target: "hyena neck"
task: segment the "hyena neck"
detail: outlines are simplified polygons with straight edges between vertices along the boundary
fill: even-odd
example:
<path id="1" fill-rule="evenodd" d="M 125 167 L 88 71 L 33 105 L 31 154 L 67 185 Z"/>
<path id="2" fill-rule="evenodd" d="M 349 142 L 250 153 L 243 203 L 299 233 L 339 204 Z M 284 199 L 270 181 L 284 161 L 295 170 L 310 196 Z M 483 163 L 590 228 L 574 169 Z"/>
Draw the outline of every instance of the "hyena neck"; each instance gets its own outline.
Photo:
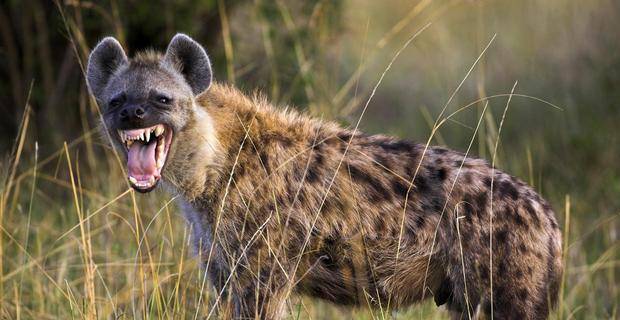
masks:
<path id="1" fill-rule="evenodd" d="M 194 106 L 195 110 L 191 115 L 186 126 L 178 136 L 174 148 L 174 163 L 166 168 L 163 173 L 167 188 L 173 193 L 183 197 L 189 203 L 193 202 L 214 185 L 220 178 L 220 174 L 224 159 L 221 155 L 222 147 L 218 139 L 214 122 L 204 107 L 195 101 Z"/>
<path id="2" fill-rule="evenodd" d="M 214 83 L 206 92 L 197 97 L 196 103 L 199 114 L 204 112 L 206 116 L 197 118 L 193 125 L 201 136 L 209 137 L 210 143 L 186 146 L 200 150 L 196 155 L 175 170 L 176 188 L 186 199 L 196 207 L 212 207 L 226 189 L 232 190 L 231 174 L 247 166 L 245 162 L 255 160 L 259 149 L 273 139 L 286 139 L 290 141 L 300 141 L 311 135 L 307 134 L 317 128 L 318 121 L 305 119 L 301 122 L 301 116 L 295 113 L 281 111 L 273 107 L 263 98 L 257 95 L 250 97 L 243 94 L 233 87 Z M 191 154 L 191 150 L 186 150 L 184 154 Z"/>

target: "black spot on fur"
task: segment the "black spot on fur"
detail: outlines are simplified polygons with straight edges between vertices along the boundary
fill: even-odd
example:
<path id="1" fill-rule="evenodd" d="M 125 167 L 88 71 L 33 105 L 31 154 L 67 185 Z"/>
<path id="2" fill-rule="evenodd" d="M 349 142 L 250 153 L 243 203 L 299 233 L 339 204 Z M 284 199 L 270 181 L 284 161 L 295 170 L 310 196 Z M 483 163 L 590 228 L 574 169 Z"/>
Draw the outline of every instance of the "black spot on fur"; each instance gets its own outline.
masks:
<path id="1" fill-rule="evenodd" d="M 299 191 L 298 197 L 297 195 L 298 201 L 298 202 L 302 204 L 306 203 L 307 199 L 307 197 L 306 193 L 303 188 Z"/>
<path id="2" fill-rule="evenodd" d="M 521 269 L 517 269 L 515 272 L 515 277 L 519 279 L 521 279 L 523 276 L 523 271 Z"/>
<path id="3" fill-rule="evenodd" d="M 447 176 L 446 170 L 445 168 L 441 168 L 434 172 L 436 178 L 440 181 L 444 181 L 445 180 Z"/>
<path id="4" fill-rule="evenodd" d="M 425 225 L 425 221 L 426 222 L 423 216 L 419 215 L 416 215 L 414 218 L 417 230 L 422 229 L 423 229 Z"/>
<path id="5" fill-rule="evenodd" d="M 510 219 L 515 222 L 518 226 L 525 226 L 526 222 L 519 212 L 518 210 L 513 210 L 513 208 L 508 206 L 506 206 L 502 212 L 501 214 L 501 218 L 504 219 Z"/>
<path id="6" fill-rule="evenodd" d="M 412 165 L 407 165 L 405 168 L 405 174 L 406 174 L 404 178 L 409 181 L 412 179 L 415 173 L 415 167 Z"/>
<path id="7" fill-rule="evenodd" d="M 382 232 L 383 234 L 386 229 L 386 226 L 384 220 L 382 219 L 376 219 L 374 223 L 374 228 L 376 232 L 381 234 Z"/>
<path id="8" fill-rule="evenodd" d="M 473 180 L 473 174 L 470 172 L 466 172 L 464 175 L 464 182 L 469 185 L 470 184 L 472 184 Z"/>
<path id="9" fill-rule="evenodd" d="M 314 226 L 311 230 L 311 236 L 316 237 L 320 235 L 321 234 L 319 230 L 315 227 Z"/>
<path id="10" fill-rule="evenodd" d="M 467 221 L 461 221 L 461 224 L 465 222 L 466 223 L 470 224 L 472 220 L 472 217 L 477 216 L 477 211 L 470 196 L 468 195 L 467 195 L 462 198 L 462 200 L 459 204 L 458 211 L 459 214 L 463 216 L 468 217 Z"/>
<path id="11" fill-rule="evenodd" d="M 487 193 L 483 191 L 483 192 L 478 193 L 478 194 L 475 199 L 475 204 L 480 215 L 481 214 L 485 212 L 486 212 L 487 203 L 488 197 Z"/>
<path id="12" fill-rule="evenodd" d="M 497 231 L 494 236 L 495 240 L 503 244 L 505 244 L 506 241 L 508 237 L 508 231 L 504 229 Z"/>
<path id="13" fill-rule="evenodd" d="M 323 144 L 320 142 L 315 143 L 317 144 L 312 144 L 312 149 L 314 153 L 321 152 L 323 148 Z"/>
<path id="14" fill-rule="evenodd" d="M 491 179 L 490 177 L 485 177 L 483 180 L 483 185 L 487 187 L 490 187 L 491 185 L 492 180 Z"/>
<path id="15" fill-rule="evenodd" d="M 378 145 L 386 151 L 391 152 L 408 152 L 412 151 L 415 147 L 416 146 L 412 143 L 407 141 L 400 140 L 398 141 L 381 141 Z"/>
<path id="16" fill-rule="evenodd" d="M 236 180 L 245 175 L 246 172 L 245 167 L 246 166 L 241 165 L 237 165 L 239 166 L 236 166 L 233 173 L 234 177 L 235 181 Z"/>
<path id="17" fill-rule="evenodd" d="M 338 266 L 336 262 L 335 261 L 334 257 L 333 257 L 329 255 L 324 255 L 321 260 L 322 265 L 326 268 L 331 271 L 336 271 L 338 270 Z"/>
<path id="18" fill-rule="evenodd" d="M 557 229 L 559 229 L 559 227 L 556 220 L 554 220 L 556 219 L 552 217 L 551 220 L 550 218 L 552 228 Z"/>
<path id="19" fill-rule="evenodd" d="M 434 197 L 426 199 L 423 199 L 422 202 L 421 206 L 423 211 L 433 213 L 439 214 L 443 211 L 445 204 L 445 197 L 441 196 L 443 197 Z"/>
<path id="20" fill-rule="evenodd" d="M 481 279 L 484 280 L 488 280 L 489 278 L 489 267 L 486 265 L 482 265 L 481 267 L 480 265 L 479 274 Z"/>
<path id="21" fill-rule="evenodd" d="M 508 267 L 508 264 L 506 259 L 501 259 L 498 268 L 498 274 L 502 275 L 506 275 Z"/>
<path id="22" fill-rule="evenodd" d="M 310 183 L 314 183 L 318 181 L 319 181 L 320 174 L 316 171 L 319 170 L 315 167 L 310 167 L 306 175 L 306 180 Z"/>
<path id="23" fill-rule="evenodd" d="M 384 156 L 380 154 L 375 154 L 374 157 L 375 162 L 383 169 L 383 168 L 386 169 L 391 170 L 391 165 L 389 159 Z"/>
<path id="24" fill-rule="evenodd" d="M 267 155 L 263 150 L 259 155 L 262 165 L 268 174 L 272 173 L 271 172 L 270 166 L 269 159 Z"/>
<path id="25" fill-rule="evenodd" d="M 352 179 L 358 183 L 362 183 L 367 185 L 366 189 L 371 201 L 386 201 L 392 199 L 392 194 L 386 189 L 381 181 L 373 177 L 366 172 L 353 165 L 349 165 L 348 167 Z"/>
<path id="26" fill-rule="evenodd" d="M 486 240 L 490 239 L 489 238 L 489 232 L 487 231 L 483 231 L 481 237 L 481 239 Z"/>
<path id="27" fill-rule="evenodd" d="M 321 166 L 323 162 L 323 158 L 322 154 L 318 153 L 314 153 L 314 161 L 311 162 L 307 170 L 306 177 L 306 181 L 310 183 L 315 183 L 322 179 L 321 178 L 322 173 Z"/>
<path id="28" fill-rule="evenodd" d="M 395 228 L 391 228 L 391 236 L 394 238 L 399 238 L 400 236 L 400 231 L 399 229 L 394 227 Z"/>
<path id="29" fill-rule="evenodd" d="M 519 196 L 519 192 L 510 181 L 506 180 L 505 180 L 501 182 L 500 182 L 498 186 L 497 190 L 500 196 L 505 197 L 509 197 L 513 200 L 517 200 Z"/>
<path id="30" fill-rule="evenodd" d="M 284 147 L 288 147 L 292 146 L 293 143 L 292 140 L 287 137 L 283 136 L 276 136 L 278 137 L 277 142 L 278 142 Z"/>
<path id="31" fill-rule="evenodd" d="M 316 153 L 315 156 L 315 165 L 318 166 L 322 166 L 324 163 L 324 155 L 321 153 Z"/>
<path id="32" fill-rule="evenodd" d="M 450 300 L 452 295 L 453 287 L 451 283 L 448 279 L 444 279 L 441 284 L 434 296 L 434 300 L 437 306 L 440 306 L 444 304 Z"/>
<path id="33" fill-rule="evenodd" d="M 402 181 L 398 179 L 394 179 L 392 183 L 392 189 L 395 194 L 401 197 L 405 198 L 406 195 L 409 189 L 407 185 Z"/>
<path id="34" fill-rule="evenodd" d="M 344 132 L 339 132 L 337 135 L 337 137 L 341 140 L 348 143 L 352 136 L 350 132 L 346 132 L 346 131 Z"/>
<path id="35" fill-rule="evenodd" d="M 414 185 L 417 190 L 421 193 L 427 193 L 429 190 L 430 189 L 428 183 L 427 184 L 427 179 L 423 176 L 422 175 L 418 175 L 414 180 Z"/>
<path id="36" fill-rule="evenodd" d="M 531 218 L 532 223 L 537 226 L 541 225 L 540 224 L 540 219 L 536 211 L 530 203 L 529 201 L 525 201 L 523 207 L 527 213 L 528 213 Z"/>

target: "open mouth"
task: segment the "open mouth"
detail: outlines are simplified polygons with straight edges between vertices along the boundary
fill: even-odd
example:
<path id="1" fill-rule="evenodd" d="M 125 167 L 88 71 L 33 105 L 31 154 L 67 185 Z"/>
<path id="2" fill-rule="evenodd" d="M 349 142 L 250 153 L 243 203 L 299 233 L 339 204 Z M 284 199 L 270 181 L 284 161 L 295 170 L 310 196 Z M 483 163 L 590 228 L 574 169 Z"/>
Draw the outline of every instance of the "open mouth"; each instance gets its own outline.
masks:
<path id="1" fill-rule="evenodd" d="M 132 187 L 136 190 L 142 192 L 147 192 L 152 190 L 157 184 L 161 177 L 161 172 L 167 157 L 172 139 L 172 130 L 167 126 L 163 124 L 158 124 L 151 127 L 145 128 L 125 130 L 117 130 L 121 141 L 123 142 L 127 149 L 127 160 L 128 178 Z"/>

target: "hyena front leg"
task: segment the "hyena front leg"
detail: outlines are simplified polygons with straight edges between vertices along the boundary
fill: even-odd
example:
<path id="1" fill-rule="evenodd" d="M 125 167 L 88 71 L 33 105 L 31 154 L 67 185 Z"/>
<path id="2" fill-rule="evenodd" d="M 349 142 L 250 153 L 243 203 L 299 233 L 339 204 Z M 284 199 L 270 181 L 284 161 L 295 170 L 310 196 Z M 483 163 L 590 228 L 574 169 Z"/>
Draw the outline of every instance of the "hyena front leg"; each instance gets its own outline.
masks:
<path id="1" fill-rule="evenodd" d="M 218 307 L 219 311 L 219 318 L 226 319 L 278 319 L 282 318 L 287 297 L 290 290 L 288 270 L 291 264 L 285 260 L 277 258 L 272 246 L 268 245 L 266 239 L 261 237 L 256 242 L 246 238 L 241 241 L 228 240 L 223 242 L 228 245 L 221 250 L 228 253 L 221 257 L 228 269 L 225 281 L 213 281 L 219 292 L 228 294 L 221 296 Z"/>
<path id="2" fill-rule="evenodd" d="M 279 269 L 268 270 L 267 269 L 253 273 L 248 270 L 243 271 L 239 273 L 232 292 L 233 319 L 281 319 L 284 315 L 286 300 L 290 291 L 289 282 L 283 271 Z M 278 265 L 274 268 L 280 268 Z"/>

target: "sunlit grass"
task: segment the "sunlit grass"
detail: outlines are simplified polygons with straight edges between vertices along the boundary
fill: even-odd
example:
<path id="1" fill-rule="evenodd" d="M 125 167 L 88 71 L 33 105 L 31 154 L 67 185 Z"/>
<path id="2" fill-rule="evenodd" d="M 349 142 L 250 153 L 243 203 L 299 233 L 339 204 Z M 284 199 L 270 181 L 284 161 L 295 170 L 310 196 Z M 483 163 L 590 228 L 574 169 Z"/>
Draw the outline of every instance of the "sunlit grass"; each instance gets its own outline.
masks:
<path id="1" fill-rule="evenodd" d="M 524 38 L 521 31 L 499 33 L 495 38 L 493 26 L 472 28 L 481 35 L 474 54 L 442 27 L 441 20 L 458 14 L 458 9 L 485 15 L 494 7 L 473 10 L 461 1 L 451 1 L 436 6 L 425 0 L 409 6 L 394 19 L 368 14 L 357 21 L 367 22 L 345 36 L 355 54 L 341 54 L 352 61 L 345 74 L 323 60 L 336 55 L 330 45 L 330 30 L 320 23 L 323 8 L 317 6 L 313 11 L 316 34 L 298 34 L 299 22 L 291 5 L 284 1 L 276 1 L 273 14 L 290 36 L 294 75 L 288 84 L 278 57 L 285 51 L 279 51 L 273 31 L 275 18 L 260 10 L 260 0 L 243 9 L 255 15 L 260 35 L 256 51 L 265 51 L 268 83 L 263 89 L 273 101 L 287 103 L 302 94 L 309 113 L 376 132 L 395 132 L 432 144 L 439 143 L 463 150 L 467 147 L 527 181 L 552 202 L 563 227 L 565 271 L 560 300 L 554 318 L 618 318 L 620 251 L 617 193 L 620 189 L 619 176 L 598 177 L 596 170 L 583 171 L 589 176 L 576 180 L 583 184 L 566 187 L 581 172 L 571 172 L 560 153 L 569 133 L 553 131 L 541 124 L 563 121 L 579 123 L 580 117 L 564 106 L 575 101 L 555 101 L 545 93 L 528 91 L 530 83 L 521 79 L 507 79 L 501 91 L 494 83 L 502 72 L 493 63 L 511 63 L 495 51 L 495 47 L 509 46 L 525 52 L 527 44 L 509 43 L 512 36 Z M 205 286 L 203 269 L 199 267 L 189 244 L 190 231 L 170 195 L 160 189 L 145 197 L 128 188 L 120 158 L 107 144 L 108 137 L 97 137 L 88 116 L 100 117 L 93 99 L 84 99 L 82 118 L 83 134 L 72 140 L 62 136 L 54 149 L 40 149 L 33 134 L 30 102 L 27 98 L 20 128 L 11 153 L 0 168 L 0 317 L 9 319 L 96 318 L 201 318 L 209 315 L 218 293 Z M 286 308 L 290 319 L 322 319 L 343 318 L 366 319 L 448 319 L 448 314 L 431 301 L 397 312 L 340 308 L 325 302 L 293 295 Z M 425 49 L 447 43 L 462 56 L 449 63 L 458 67 L 445 66 L 455 74 L 430 74 L 432 67 L 390 71 L 381 87 L 374 87 L 394 53 L 417 31 L 425 29 L 430 26 L 403 55 L 425 57 Z M 366 104 L 374 90 L 405 90 L 397 82 L 409 79 L 403 75 L 416 71 L 428 77 L 417 78 L 432 87 L 438 106 L 424 107 L 410 100 L 417 119 L 384 117 L 380 114 L 393 103 L 383 95 Z M 235 31 L 244 26 L 227 11 L 226 1 L 217 1 L 217 9 L 222 14 L 222 38 L 226 60 L 219 73 L 242 85 L 253 67 L 238 48 L 245 45 L 246 36 Z M 73 51 L 83 66 L 90 45 L 75 15 L 86 8 L 57 2 Z M 600 151 L 599 163 L 617 166 L 618 146 L 608 145 Z M 432 60 L 412 61 L 406 57 L 399 57 L 399 68 L 412 64 L 441 66 L 446 55 Z M 463 76 L 489 40 L 496 39 L 469 79 Z M 608 130 L 598 134 L 610 135 L 617 122 L 617 114 L 608 113 L 610 119 L 597 124 Z M 528 111 L 545 120 L 537 127 L 528 126 Z M 125 31 L 117 19 L 111 31 L 123 40 Z M 611 195 L 600 196 L 598 184 L 608 186 Z M 525 110 L 523 101 L 545 107 Z M 503 114 L 510 96 L 512 100 L 509 115 Z M 549 115 L 558 105 L 564 109 L 559 115 Z M 508 69 L 529 68 L 523 62 Z M 510 85 L 520 80 L 516 91 L 511 92 Z M 358 4 L 365 9 L 373 5 L 363 1 Z M 78 94 L 87 97 L 84 87 Z M 479 70 L 492 70 L 490 76 Z M 362 117 L 366 108 L 373 111 Z M 543 128 L 553 132 L 545 135 Z"/>

